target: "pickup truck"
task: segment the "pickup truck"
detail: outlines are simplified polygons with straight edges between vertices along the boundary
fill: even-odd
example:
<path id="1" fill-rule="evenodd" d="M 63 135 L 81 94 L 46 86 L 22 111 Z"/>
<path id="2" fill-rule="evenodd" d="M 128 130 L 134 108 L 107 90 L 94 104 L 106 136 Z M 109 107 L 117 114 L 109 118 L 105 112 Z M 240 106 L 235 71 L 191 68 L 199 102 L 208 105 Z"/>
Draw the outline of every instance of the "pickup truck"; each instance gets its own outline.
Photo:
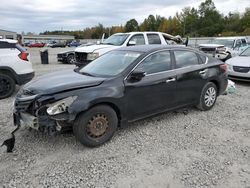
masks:
<path id="1" fill-rule="evenodd" d="M 128 46 L 139 45 L 160 44 L 164 45 L 177 44 L 182 44 L 184 43 L 180 36 L 172 36 L 172 35 L 160 32 L 130 32 L 128 33 L 117 33 L 111 36 L 99 44 L 88 46 L 81 47 L 77 47 L 75 50 L 75 54 L 76 64 L 78 66 L 83 66 L 87 64 L 98 57 L 110 51 L 121 47 Z"/>
<path id="2" fill-rule="evenodd" d="M 200 44 L 198 49 L 214 57 L 223 61 L 225 61 L 230 58 L 237 55 L 241 52 L 248 46 L 246 37 L 219 37 L 221 38 L 216 38 L 212 40 L 207 44 Z"/>

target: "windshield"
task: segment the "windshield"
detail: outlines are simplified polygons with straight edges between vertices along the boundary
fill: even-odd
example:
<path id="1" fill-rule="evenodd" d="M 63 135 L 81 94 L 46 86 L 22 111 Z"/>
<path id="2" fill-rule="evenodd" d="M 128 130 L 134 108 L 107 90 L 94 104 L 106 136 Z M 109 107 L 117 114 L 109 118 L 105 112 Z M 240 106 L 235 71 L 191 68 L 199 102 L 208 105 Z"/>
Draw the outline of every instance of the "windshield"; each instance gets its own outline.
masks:
<path id="1" fill-rule="evenodd" d="M 117 75 L 127 68 L 134 60 L 138 58 L 141 54 L 137 52 L 123 51 L 111 51 L 101 56 L 84 67 L 79 71 L 80 73 L 88 75 L 104 77 L 109 77 Z"/>
<path id="2" fill-rule="evenodd" d="M 102 44 L 109 44 L 119 46 L 123 44 L 129 35 L 127 34 L 116 34 L 118 35 L 113 35 L 106 39 Z"/>
<path id="3" fill-rule="evenodd" d="M 240 55 L 241 56 L 250 56 L 250 47 L 249 47 L 243 51 Z"/>
<path id="4" fill-rule="evenodd" d="M 232 48 L 234 43 L 234 40 L 226 39 L 215 39 L 209 42 L 212 44 L 220 44 L 225 46 L 226 47 Z"/>

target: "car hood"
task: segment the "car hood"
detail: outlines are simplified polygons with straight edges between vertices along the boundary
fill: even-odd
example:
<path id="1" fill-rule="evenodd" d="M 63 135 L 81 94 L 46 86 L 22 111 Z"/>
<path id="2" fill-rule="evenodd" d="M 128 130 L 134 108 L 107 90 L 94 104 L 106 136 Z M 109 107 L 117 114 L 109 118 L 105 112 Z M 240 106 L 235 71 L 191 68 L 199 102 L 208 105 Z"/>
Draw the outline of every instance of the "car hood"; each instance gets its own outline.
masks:
<path id="1" fill-rule="evenodd" d="M 232 58 L 231 58 L 225 62 L 228 64 L 234 66 L 250 67 L 250 57 L 248 56 L 237 56 Z"/>
<path id="2" fill-rule="evenodd" d="M 75 49 L 75 52 L 79 52 L 92 53 L 98 50 L 110 48 L 111 50 L 114 49 L 118 48 L 121 46 L 108 45 L 102 44 L 98 44 L 100 45 L 92 45 L 88 46 L 78 47 Z"/>
<path id="3" fill-rule="evenodd" d="M 28 83 L 23 87 L 23 90 L 25 90 L 31 93 L 36 94 L 49 94 L 56 93 L 68 90 L 77 89 L 88 87 L 91 87 L 99 85 L 105 80 L 105 78 L 95 77 L 83 75 L 78 73 L 73 70 L 68 70 L 66 71 L 61 71 L 48 74 L 39 77 Z"/>
<path id="4" fill-rule="evenodd" d="M 200 44 L 199 47 L 213 48 L 224 47 L 224 45 L 216 44 Z"/>

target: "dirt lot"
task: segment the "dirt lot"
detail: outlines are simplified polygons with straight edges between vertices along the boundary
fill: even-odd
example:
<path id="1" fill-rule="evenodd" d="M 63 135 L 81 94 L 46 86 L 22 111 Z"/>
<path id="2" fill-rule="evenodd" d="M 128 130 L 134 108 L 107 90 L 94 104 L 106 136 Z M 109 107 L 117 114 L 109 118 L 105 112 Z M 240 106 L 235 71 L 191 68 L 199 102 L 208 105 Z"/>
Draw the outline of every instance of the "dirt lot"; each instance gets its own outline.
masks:
<path id="1" fill-rule="evenodd" d="M 17 133 L 14 153 L 7 153 L 4 147 L 0 147 L 0 187 L 104 187 L 145 188 L 158 187 L 162 188 L 195 187 L 220 187 L 231 188 L 250 187 L 250 89 L 250 84 L 237 82 L 237 92 L 233 94 L 220 96 L 214 108 L 207 112 L 202 112 L 194 108 L 189 108 L 187 116 L 180 112 L 167 113 L 134 123 L 130 126 L 117 132 L 112 140 L 103 146 L 92 149 L 87 148 L 76 141 L 72 133 L 63 134 L 53 137 L 23 128 Z M 30 51 L 37 76 L 53 71 L 73 68 L 73 65 L 64 65 L 56 62 L 56 53 L 65 49 L 49 49 L 50 65 L 40 65 L 39 52 L 36 48 Z M 13 97 L 0 101 L 0 142 L 7 138 L 14 128 L 12 120 Z"/>

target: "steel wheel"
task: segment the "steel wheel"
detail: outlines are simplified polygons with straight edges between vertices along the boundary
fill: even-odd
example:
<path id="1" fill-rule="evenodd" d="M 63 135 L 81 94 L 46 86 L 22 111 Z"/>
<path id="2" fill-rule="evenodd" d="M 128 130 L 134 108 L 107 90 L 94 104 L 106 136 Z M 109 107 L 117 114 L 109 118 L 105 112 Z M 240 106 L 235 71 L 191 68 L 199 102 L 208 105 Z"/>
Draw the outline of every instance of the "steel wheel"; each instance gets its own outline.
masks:
<path id="1" fill-rule="evenodd" d="M 99 146 L 111 139 L 115 132 L 117 128 L 118 124 L 118 118 L 116 113 L 112 107 L 105 105 L 98 105 L 79 115 L 75 121 L 73 127 L 73 131 L 76 138 L 83 144 L 90 147 L 94 147 Z"/>
<path id="2" fill-rule="evenodd" d="M 213 105 L 216 99 L 216 89 L 215 91 L 214 87 L 210 87 L 210 89 L 209 87 L 205 94 L 205 98 L 204 96 L 206 106 L 207 106 L 209 107 Z"/>
<path id="3" fill-rule="evenodd" d="M 87 127 L 87 132 L 88 136 L 90 136 L 92 138 L 99 138 L 103 136 L 106 132 L 108 128 L 109 124 L 108 118 L 103 114 L 96 114 L 98 115 L 94 115 L 89 121 Z"/>

